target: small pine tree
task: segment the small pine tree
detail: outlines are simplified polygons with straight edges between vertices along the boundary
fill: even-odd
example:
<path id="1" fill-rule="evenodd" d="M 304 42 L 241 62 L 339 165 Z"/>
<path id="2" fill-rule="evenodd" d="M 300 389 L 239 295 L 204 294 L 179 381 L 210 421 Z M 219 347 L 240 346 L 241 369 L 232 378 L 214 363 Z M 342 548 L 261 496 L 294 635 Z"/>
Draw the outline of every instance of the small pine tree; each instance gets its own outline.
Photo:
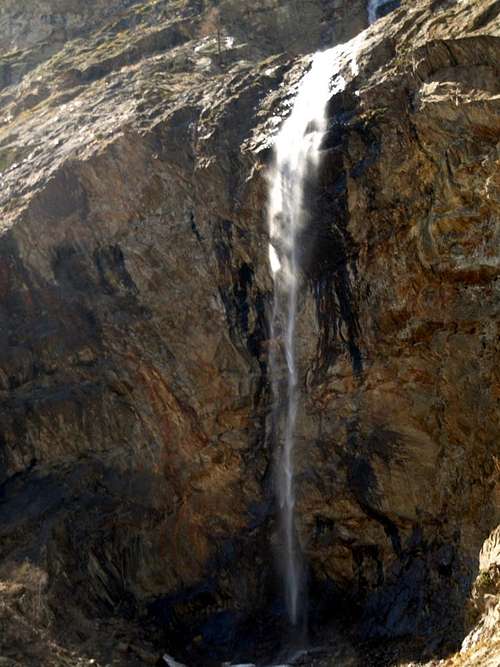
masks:
<path id="1" fill-rule="evenodd" d="M 217 48 L 218 56 L 220 56 L 222 51 L 222 26 L 220 10 L 217 6 L 212 6 L 207 12 L 200 27 L 200 35 L 204 37 L 215 35 L 217 39 Z"/>

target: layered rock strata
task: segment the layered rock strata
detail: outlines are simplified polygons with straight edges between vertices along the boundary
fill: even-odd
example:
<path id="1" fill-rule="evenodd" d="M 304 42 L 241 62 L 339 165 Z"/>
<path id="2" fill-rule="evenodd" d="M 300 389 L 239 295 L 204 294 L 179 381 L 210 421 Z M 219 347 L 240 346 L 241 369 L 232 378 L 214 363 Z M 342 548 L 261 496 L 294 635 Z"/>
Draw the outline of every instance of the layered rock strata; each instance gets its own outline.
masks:
<path id="1" fill-rule="evenodd" d="M 314 49 L 332 39 L 352 37 L 367 21 L 363 2 L 348 16 L 346 3 L 311 3 L 300 21 L 282 18 L 286 3 L 270 3 L 238 17 L 235 3 L 222 6 L 221 40 L 205 24 L 204 3 L 172 2 L 52 3 L 44 15 L 6 3 L 1 14 L 0 221 L 0 499 L 0 652 L 10 664 L 88 664 L 143 664 L 180 645 L 205 656 L 223 646 L 231 653 L 278 597 L 272 557 L 275 516 L 271 451 L 265 430 L 271 402 L 268 374 L 269 328 L 272 286 L 267 260 L 266 179 L 273 138 Z M 312 621 L 336 615 L 352 621 L 358 636 L 374 641 L 405 640 L 411 657 L 453 652 L 469 629 L 467 607 L 483 542 L 500 522 L 498 418 L 499 212 L 499 5 L 496 0 L 408 1 L 358 38 L 356 60 L 343 63 L 344 92 L 332 96 L 321 177 L 310 188 L 311 221 L 303 240 L 303 287 L 298 328 L 303 403 L 298 426 L 298 513 L 302 546 L 310 565 Z M 353 21 L 333 23 L 344 14 Z"/>

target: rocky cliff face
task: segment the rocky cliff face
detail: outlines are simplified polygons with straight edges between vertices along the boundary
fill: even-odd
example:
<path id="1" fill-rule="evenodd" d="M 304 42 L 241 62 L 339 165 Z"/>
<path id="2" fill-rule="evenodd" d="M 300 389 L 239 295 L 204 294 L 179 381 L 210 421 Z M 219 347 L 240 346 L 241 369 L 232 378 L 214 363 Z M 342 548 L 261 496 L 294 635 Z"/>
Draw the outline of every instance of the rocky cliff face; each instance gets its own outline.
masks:
<path id="1" fill-rule="evenodd" d="M 241 652 L 279 621 L 279 590 L 272 558 L 275 515 L 271 448 L 265 432 L 270 400 L 267 364 L 272 285 L 267 262 L 266 177 L 273 137 L 315 47 L 357 34 L 367 21 L 365 2 L 263 2 L 244 12 L 238 3 L 222 2 L 219 27 L 207 23 L 204 2 L 50 2 L 3 5 L 0 15 L 0 162 L 2 185 L 0 196 L 0 394 L 0 645 L 5 664 L 142 664 L 156 660 L 164 649 L 185 650 L 197 664 L 208 664 L 212 656 Z M 409 659 L 454 651 L 472 624 L 492 611 L 481 574 L 473 590 L 474 614 L 467 607 L 483 541 L 500 522 L 498 391 L 499 237 L 499 3 L 495 0 L 407 2 L 358 38 L 356 62 L 342 63 L 347 89 L 331 99 L 321 178 L 310 188 L 311 223 L 304 235 L 299 340 L 303 400 L 299 424 L 299 520 L 302 545 L 309 561 L 312 624 L 339 616 L 356 636 L 371 642 L 403 640 Z M 402 659 L 401 647 L 380 655 L 369 643 L 359 657 L 360 665 Z M 488 660 L 494 645 L 494 626 L 483 620 L 475 636 Z"/>

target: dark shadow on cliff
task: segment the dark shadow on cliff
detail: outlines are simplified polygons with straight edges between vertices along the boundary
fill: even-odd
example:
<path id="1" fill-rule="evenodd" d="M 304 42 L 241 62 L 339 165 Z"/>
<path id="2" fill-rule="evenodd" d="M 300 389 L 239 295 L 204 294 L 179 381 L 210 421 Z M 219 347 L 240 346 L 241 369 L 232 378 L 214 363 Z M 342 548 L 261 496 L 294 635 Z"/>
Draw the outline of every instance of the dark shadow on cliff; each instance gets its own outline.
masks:
<path id="1" fill-rule="evenodd" d="M 347 353 L 351 361 L 353 373 L 359 377 L 363 372 L 362 344 L 357 311 L 356 297 L 352 287 L 356 277 L 357 248 L 348 231 L 347 174 L 343 158 L 345 138 L 344 127 L 349 114 L 342 106 L 343 111 L 335 114 L 331 110 L 329 126 L 322 148 L 322 159 L 317 173 L 311 169 L 311 177 L 305 187 L 305 208 L 308 216 L 298 242 L 301 248 L 300 264 L 315 299 L 319 333 L 315 366 L 313 370 L 314 383 L 320 383 L 340 355 Z"/>
<path id="2" fill-rule="evenodd" d="M 466 605 L 477 566 L 463 556 L 459 529 L 445 517 L 421 516 L 410 520 L 388 507 L 377 481 L 376 466 L 396 466 L 405 460 L 405 448 L 410 445 L 414 451 L 419 441 L 412 443 L 388 422 L 366 433 L 360 409 L 363 386 L 363 333 L 359 327 L 358 306 L 360 276 L 357 272 L 358 248 L 348 229 L 348 179 L 363 179 L 380 156 L 379 134 L 374 129 L 372 121 L 356 117 L 356 99 L 348 91 L 331 99 L 329 113 L 330 123 L 323 147 L 323 161 L 318 174 L 313 174 L 305 195 L 309 217 L 302 236 L 302 268 L 314 294 L 319 330 L 318 352 L 311 387 L 328 381 L 328 370 L 342 354 L 348 354 L 357 388 L 352 417 L 345 426 L 346 439 L 337 464 L 345 480 L 346 491 L 364 516 L 363 520 L 382 529 L 393 552 L 388 559 L 377 544 L 343 544 L 341 534 L 333 520 L 320 527 L 324 539 L 331 539 L 351 551 L 353 560 L 353 580 L 347 588 L 327 577 L 311 579 L 311 631 L 319 637 L 329 634 L 325 629 L 332 623 L 373 656 L 373 665 L 396 665 L 402 659 L 412 660 L 442 658 L 458 649 L 466 632 Z M 345 164 L 350 132 L 363 147 L 361 159 L 353 164 Z M 328 442 L 324 455 L 328 461 Z"/>

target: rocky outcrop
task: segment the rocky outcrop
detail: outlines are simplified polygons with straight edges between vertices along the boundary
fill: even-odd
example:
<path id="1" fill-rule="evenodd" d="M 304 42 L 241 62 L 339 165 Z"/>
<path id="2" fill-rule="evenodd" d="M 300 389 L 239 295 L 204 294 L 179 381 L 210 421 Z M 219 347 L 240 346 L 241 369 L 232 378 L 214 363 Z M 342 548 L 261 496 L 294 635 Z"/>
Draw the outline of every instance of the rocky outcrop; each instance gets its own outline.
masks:
<path id="1" fill-rule="evenodd" d="M 407 19 L 414 27 L 407 37 L 396 13 L 386 23 L 384 40 L 359 55 L 361 71 L 375 71 L 367 84 L 356 83 L 340 100 L 332 99 L 332 137 L 326 151 L 321 187 L 335 195 L 321 206 L 311 231 L 318 239 L 306 268 L 314 296 L 303 312 L 318 312 L 319 329 L 304 369 L 307 385 L 303 431 L 303 538 L 310 560 L 323 580 L 343 581 L 357 599 L 368 597 L 364 615 L 366 632 L 380 636 L 433 633 L 462 605 L 481 545 L 490 528 L 498 523 L 498 471 L 494 464 L 498 453 L 497 339 L 498 307 L 498 79 L 495 62 L 498 45 L 495 37 L 483 34 L 488 8 L 477 7 L 477 16 L 457 5 L 427 17 L 417 10 Z M 305 317 L 303 339 L 315 325 Z M 396 44 L 390 37 L 392 29 L 403 31 Z"/>
<path id="2" fill-rule="evenodd" d="M 215 654 L 251 651 L 250 637 L 270 636 L 280 597 L 271 555 L 274 541 L 273 450 L 265 431 L 270 406 L 267 361 L 272 287 L 267 263 L 266 170 L 279 121 L 310 58 L 305 54 L 330 39 L 353 36 L 366 22 L 366 6 L 357 2 L 348 22 L 337 24 L 348 3 L 257 3 L 252 11 L 235 17 L 236 3 L 221 4 L 222 49 L 207 30 L 202 2 L 47 3 L 46 17 L 66 16 L 64 31 L 42 17 L 43 6 L 1 13 L 3 90 L 0 93 L 0 654 L 21 664 L 142 664 L 156 660 L 163 649 L 186 650 L 207 665 Z M 455 651 L 468 629 L 466 607 L 483 541 L 500 522 L 498 460 L 498 6 L 496 0 L 408 1 L 356 41 L 356 57 L 342 64 L 347 87 L 329 103 L 330 128 L 319 182 L 311 185 L 310 205 L 313 217 L 304 237 L 303 288 L 299 324 L 303 408 L 299 419 L 299 535 L 310 566 L 311 611 L 313 625 L 338 614 L 370 642 L 403 639 L 409 658 Z"/>
<path id="3" fill-rule="evenodd" d="M 77 0 L 45 0 L 34 3 L 27 1 L 6 0 L 0 9 L 0 89 L 19 82 L 24 76 L 43 62 L 50 61 L 57 52 L 63 57 L 57 59 L 63 70 L 71 70 L 69 54 L 76 52 L 81 63 L 88 57 L 107 63 L 106 48 L 125 57 L 122 63 L 114 61 L 113 69 L 129 60 L 133 51 L 141 57 L 147 54 L 147 43 L 154 41 L 158 50 L 169 49 L 176 45 L 166 36 L 173 33 L 168 27 L 172 18 L 178 27 L 188 30 L 191 38 L 217 32 L 223 37 L 223 48 L 227 46 L 225 38 L 238 39 L 240 47 L 245 43 L 252 52 L 252 60 L 263 55 L 287 50 L 291 54 L 308 52 L 320 45 L 349 39 L 366 27 L 367 9 L 365 0 L 353 0 L 348 4 L 343 0 L 328 2 L 313 0 L 307 2 L 276 0 L 257 0 L 250 6 L 244 7 L 236 0 L 168 0 L 168 2 L 135 0 L 92 0 L 82 3 Z M 215 6 L 218 12 L 217 19 L 209 12 Z M 51 87 L 50 79 L 43 76 L 44 85 Z M 82 39 L 88 41 L 85 45 L 78 42 Z"/>
<path id="4" fill-rule="evenodd" d="M 471 665 L 493 665 L 500 652 L 500 531 L 497 527 L 491 534 L 485 542 L 480 554 L 479 573 L 473 588 L 471 611 L 471 618 L 476 621 L 476 625 L 463 643 L 460 654 L 456 659 L 456 664 Z"/>

